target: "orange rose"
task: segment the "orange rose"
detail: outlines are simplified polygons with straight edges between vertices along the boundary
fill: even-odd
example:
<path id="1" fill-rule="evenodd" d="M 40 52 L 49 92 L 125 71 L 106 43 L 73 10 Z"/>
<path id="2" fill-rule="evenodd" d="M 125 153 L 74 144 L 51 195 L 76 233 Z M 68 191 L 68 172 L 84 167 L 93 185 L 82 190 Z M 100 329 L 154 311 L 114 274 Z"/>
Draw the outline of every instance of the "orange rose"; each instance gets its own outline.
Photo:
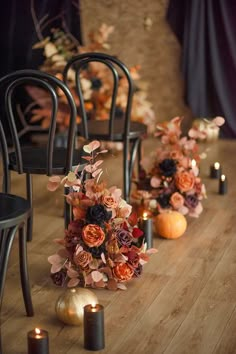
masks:
<path id="1" fill-rule="evenodd" d="M 87 246 L 92 247 L 97 247 L 101 245 L 104 242 L 105 238 L 105 234 L 101 227 L 95 224 L 88 224 L 83 228 L 82 237 L 83 240 Z"/>
<path id="2" fill-rule="evenodd" d="M 104 196 L 103 199 L 103 203 L 105 207 L 109 209 L 113 209 L 117 207 L 118 205 L 118 204 L 114 197 L 112 196 Z"/>
<path id="3" fill-rule="evenodd" d="M 183 192 L 185 192 L 189 191 L 193 188 L 195 181 L 195 177 L 193 174 L 193 173 L 186 171 L 181 171 L 183 172 L 178 172 L 175 177 L 175 179 L 176 187 Z"/>
<path id="4" fill-rule="evenodd" d="M 184 205 L 184 199 L 182 195 L 180 193 L 176 192 L 172 194 L 170 199 L 170 203 L 174 209 L 178 209 Z"/>
<path id="5" fill-rule="evenodd" d="M 113 274 L 115 278 L 119 281 L 127 281 L 131 279 L 134 273 L 134 271 L 128 264 L 124 263 L 117 263 L 113 269 Z"/>
<path id="6" fill-rule="evenodd" d="M 82 251 L 77 254 L 75 254 L 73 258 L 76 265 L 81 266 L 83 268 L 85 268 L 92 260 L 93 259 L 91 253 L 84 251 Z"/>

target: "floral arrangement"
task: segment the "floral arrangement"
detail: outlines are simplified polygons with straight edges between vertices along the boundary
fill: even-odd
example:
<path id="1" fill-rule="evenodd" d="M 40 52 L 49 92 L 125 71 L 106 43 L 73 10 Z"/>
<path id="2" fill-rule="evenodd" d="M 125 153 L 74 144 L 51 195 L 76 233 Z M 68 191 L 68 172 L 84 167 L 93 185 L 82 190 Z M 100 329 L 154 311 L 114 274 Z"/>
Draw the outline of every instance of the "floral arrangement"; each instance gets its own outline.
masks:
<path id="1" fill-rule="evenodd" d="M 49 177 L 48 189 L 54 192 L 61 184 L 69 189 L 66 201 L 72 206 L 73 218 L 65 232 L 64 238 L 54 241 L 64 247 L 55 254 L 47 258 L 51 264 L 51 276 L 55 284 L 61 286 L 67 283 L 67 287 L 73 287 L 78 285 L 86 287 L 116 289 L 126 289 L 125 282 L 138 277 L 142 274 L 143 266 L 149 259 L 149 254 L 156 253 L 155 249 L 147 250 L 143 232 L 138 226 L 137 216 L 132 211 L 132 207 L 121 198 L 122 191 L 115 186 L 108 188 L 105 182 L 100 180 L 102 172 L 101 166 L 102 160 L 95 161 L 97 156 L 107 151 L 96 151 L 100 146 L 99 141 L 94 141 L 82 148 L 87 155 L 83 157 L 88 161 L 79 174 L 79 167 L 62 179 L 58 176 Z"/>
<path id="2" fill-rule="evenodd" d="M 194 217 L 198 217 L 203 210 L 202 201 L 206 196 L 206 190 L 199 174 L 199 164 L 201 159 L 206 157 L 206 152 L 200 153 L 197 141 L 206 139 L 206 133 L 196 127 L 190 129 L 187 136 L 182 136 L 181 123 L 184 118 L 176 117 L 171 120 L 157 125 L 157 131 L 155 135 L 161 139 L 161 144 L 153 154 L 147 157 L 142 160 L 142 170 L 139 178 L 137 190 L 133 192 L 132 196 L 134 201 L 138 201 L 143 200 L 148 208 L 156 215 L 166 209 L 174 210 L 178 211 L 184 215 L 188 215 Z M 217 117 L 208 123 L 215 126 L 221 126 L 224 122 L 224 118 Z"/>
<path id="3" fill-rule="evenodd" d="M 72 56 L 87 52 L 106 51 L 110 48 L 108 41 L 110 34 L 114 31 L 114 27 L 102 24 L 100 28 L 89 35 L 90 43 L 85 46 L 80 45 L 74 37 L 60 29 L 52 29 L 52 35 L 35 44 L 33 48 L 43 48 L 45 60 L 40 68 L 41 70 L 55 75 L 61 79 L 63 70 L 67 62 Z M 92 63 L 81 73 L 82 77 L 81 83 L 86 105 L 86 109 L 89 119 L 107 119 L 109 114 L 113 83 L 111 74 L 103 64 L 99 63 Z M 153 133 L 155 128 L 155 115 L 152 106 L 147 97 L 146 85 L 140 81 L 140 66 L 135 66 L 129 69 L 136 85 L 136 89 L 133 99 L 131 118 L 134 121 L 138 121 L 147 124 L 149 133 Z M 28 91 L 35 102 L 35 106 L 32 112 L 31 122 L 36 122 L 40 121 L 43 127 L 48 127 L 50 116 L 50 111 L 48 107 L 48 100 L 45 99 L 43 89 L 28 87 Z M 119 86 L 116 110 L 116 114 L 117 118 L 122 117 L 126 104 L 127 88 L 126 79 L 121 77 Z M 69 113 L 61 95 L 59 105 L 60 112 L 58 122 L 61 131 L 65 130 L 68 124 Z M 79 101 L 76 92 L 75 77 L 71 69 L 69 86 L 77 104 L 79 113 Z M 80 122 L 80 118 L 78 113 L 77 121 Z"/>

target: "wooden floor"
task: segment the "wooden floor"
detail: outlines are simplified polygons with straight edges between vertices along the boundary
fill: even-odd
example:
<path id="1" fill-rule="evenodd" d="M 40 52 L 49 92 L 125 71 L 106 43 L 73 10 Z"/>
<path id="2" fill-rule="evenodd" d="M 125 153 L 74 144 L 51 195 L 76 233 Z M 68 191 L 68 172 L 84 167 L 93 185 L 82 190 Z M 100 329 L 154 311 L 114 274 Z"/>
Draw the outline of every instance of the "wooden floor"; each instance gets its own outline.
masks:
<path id="1" fill-rule="evenodd" d="M 236 171 L 236 141 L 222 141 L 209 145 L 208 159 L 202 162 L 201 174 L 206 184 L 208 199 L 203 202 L 204 210 L 199 219 L 188 219 L 188 227 L 185 235 L 177 240 L 165 240 L 155 236 L 154 245 L 159 251 L 145 267 L 142 277 L 128 284 L 128 290 L 114 292 L 106 290 L 94 290 L 100 302 L 105 308 L 105 320 L 106 348 L 100 353 L 173 354 L 223 354 L 236 353 L 236 185 L 235 181 Z M 27 354 L 27 332 L 38 326 L 47 330 L 50 338 L 50 354 L 70 354 L 87 353 L 83 348 L 83 328 L 66 326 L 57 320 L 54 310 L 55 302 L 64 289 L 54 287 L 49 277 L 50 266 L 47 261 L 47 257 L 55 252 L 56 246 L 52 240 L 63 236 L 62 200 L 60 195 L 49 193 L 46 189 L 47 178 L 34 176 L 34 233 L 33 240 L 28 246 L 29 266 L 35 315 L 32 319 L 25 316 L 18 271 L 17 242 L 13 246 L 5 289 L 1 319 L 1 328 L 3 347 L 3 354 Z M 229 193 L 225 196 L 218 195 L 218 181 L 209 178 L 209 165 L 215 161 L 221 162 L 229 181 Z M 107 171 L 110 181 L 121 186 L 121 161 L 119 153 L 106 161 Z M 22 191 L 24 187 L 22 177 L 14 175 L 14 191 Z M 145 144 L 146 153 L 154 148 L 155 142 L 150 141 Z"/>

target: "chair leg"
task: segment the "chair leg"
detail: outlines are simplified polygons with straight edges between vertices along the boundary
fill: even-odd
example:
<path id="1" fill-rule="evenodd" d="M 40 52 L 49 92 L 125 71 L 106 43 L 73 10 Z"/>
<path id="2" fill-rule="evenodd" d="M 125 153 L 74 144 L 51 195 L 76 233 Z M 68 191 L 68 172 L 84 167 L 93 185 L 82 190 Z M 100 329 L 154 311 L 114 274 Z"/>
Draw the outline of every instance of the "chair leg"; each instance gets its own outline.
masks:
<path id="1" fill-rule="evenodd" d="M 29 281 L 29 279 L 27 261 L 27 253 L 26 234 L 24 224 L 23 226 L 19 228 L 19 251 L 20 269 L 21 283 L 24 302 L 27 315 L 28 316 L 30 317 L 34 315 L 33 305 L 32 304 L 31 291 Z"/>
<path id="2" fill-rule="evenodd" d="M 130 185 L 129 174 L 130 176 L 129 169 L 129 141 L 125 141 L 124 143 L 123 152 L 123 180 L 124 198 L 128 204 L 129 201 L 129 193 Z"/>
<path id="3" fill-rule="evenodd" d="M 131 184 L 132 176 L 134 168 L 135 161 L 137 160 L 138 167 L 137 165 L 138 171 L 138 175 L 139 173 L 140 168 L 141 152 L 141 139 L 137 139 L 131 142 L 130 157 L 128 169 L 129 173 L 129 179 L 128 177 L 129 182 L 128 193 L 128 198 L 129 200 L 131 189 Z"/>
<path id="4" fill-rule="evenodd" d="M 67 202 L 65 197 L 64 200 L 64 222 L 65 228 L 66 230 L 69 224 L 72 219 L 72 211 L 71 207 Z M 66 196 L 69 192 L 69 188 L 64 188 L 64 193 Z"/>
<path id="5" fill-rule="evenodd" d="M 6 274 L 7 268 L 10 252 L 14 238 L 15 234 L 17 230 L 17 226 L 11 228 L 7 231 L 5 230 L 1 232 L 1 239 L 0 260 L 0 313 L 1 315 L 1 310 L 3 297 Z"/>
<path id="6" fill-rule="evenodd" d="M 27 200 L 29 201 L 31 209 L 31 212 L 29 217 L 27 221 L 27 241 L 32 241 L 33 231 L 33 204 L 32 187 L 32 178 L 30 174 L 26 174 L 26 190 Z"/>

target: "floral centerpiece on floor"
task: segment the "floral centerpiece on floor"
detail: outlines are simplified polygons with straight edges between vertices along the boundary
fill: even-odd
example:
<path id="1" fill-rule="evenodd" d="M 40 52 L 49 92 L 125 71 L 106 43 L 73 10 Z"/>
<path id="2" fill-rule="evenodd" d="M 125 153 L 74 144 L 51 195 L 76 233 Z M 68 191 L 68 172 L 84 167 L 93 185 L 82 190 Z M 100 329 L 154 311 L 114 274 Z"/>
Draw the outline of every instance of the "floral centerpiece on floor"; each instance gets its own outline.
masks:
<path id="1" fill-rule="evenodd" d="M 71 34 L 66 32 L 61 29 L 52 29 L 52 34 L 36 43 L 33 48 L 43 48 L 43 52 L 45 60 L 40 67 L 40 70 L 50 73 L 62 79 L 62 73 L 65 66 L 70 58 L 81 53 L 92 52 L 107 52 L 111 48 L 108 42 L 110 34 L 114 31 L 114 27 L 103 24 L 97 30 L 90 33 L 89 38 L 90 42 L 86 45 L 81 45 Z M 81 83 L 85 101 L 87 115 L 89 119 L 103 120 L 107 119 L 109 115 L 113 84 L 113 77 L 106 67 L 100 63 L 90 63 L 86 69 L 81 72 Z M 130 68 L 130 72 L 136 86 L 132 105 L 131 120 L 146 123 L 149 133 L 153 133 L 155 129 L 155 115 L 152 106 L 147 97 L 147 85 L 140 80 L 140 66 L 137 65 Z M 48 101 L 43 90 L 39 88 L 28 87 L 28 91 L 35 103 L 32 112 L 31 123 L 40 122 L 44 128 L 47 128 L 50 120 L 50 110 L 48 106 Z M 120 83 L 117 95 L 116 118 L 122 118 L 126 106 L 127 88 L 126 78 L 120 76 Z M 65 130 L 68 125 L 69 112 L 61 96 L 59 99 L 59 108 L 60 112 L 58 122 L 61 131 Z M 76 91 L 75 77 L 72 68 L 69 80 L 69 86 L 78 107 L 78 113 L 77 122 L 80 123 L 79 108 L 79 100 Z M 40 27 L 38 23 L 37 28 L 39 32 Z M 39 37 L 42 38 L 42 32 Z"/>
<path id="2" fill-rule="evenodd" d="M 157 125 L 157 131 L 155 135 L 161 140 L 161 144 L 154 153 L 142 160 L 142 171 L 139 177 L 138 186 L 137 190 L 132 195 L 134 201 L 139 201 L 143 200 L 147 207 L 152 211 L 154 215 L 166 210 L 175 210 L 184 215 L 188 215 L 194 217 L 198 217 L 203 210 L 202 201 L 206 196 L 206 191 L 205 186 L 199 174 L 199 164 L 201 159 L 206 157 L 206 153 L 200 153 L 197 140 L 204 140 L 206 137 L 205 133 L 195 127 L 189 130 L 188 136 L 182 136 L 181 123 L 184 118 L 176 117 L 171 120 Z M 222 125 L 225 120 L 221 117 L 217 117 L 209 123 L 218 126 Z"/>
<path id="3" fill-rule="evenodd" d="M 97 156 L 107 151 L 96 152 L 100 145 L 99 141 L 94 141 L 83 148 L 87 156 L 83 156 L 88 162 L 79 174 L 78 168 L 62 179 L 58 176 L 49 177 L 48 190 L 55 191 L 61 184 L 70 189 L 67 199 L 72 208 L 74 218 L 66 229 L 64 239 L 54 240 L 64 247 L 55 254 L 47 258 L 51 264 L 51 276 L 55 285 L 63 285 L 67 283 L 68 288 L 80 285 L 86 287 L 116 289 L 126 289 L 125 283 L 142 275 L 143 266 L 149 259 L 149 254 L 157 252 L 153 249 L 147 250 L 143 236 L 143 231 L 139 229 L 137 216 L 132 211 L 132 207 L 121 198 L 122 191 L 116 187 L 107 187 L 105 182 L 100 180 L 102 172 L 101 166 L 102 160 L 95 161 Z"/>

